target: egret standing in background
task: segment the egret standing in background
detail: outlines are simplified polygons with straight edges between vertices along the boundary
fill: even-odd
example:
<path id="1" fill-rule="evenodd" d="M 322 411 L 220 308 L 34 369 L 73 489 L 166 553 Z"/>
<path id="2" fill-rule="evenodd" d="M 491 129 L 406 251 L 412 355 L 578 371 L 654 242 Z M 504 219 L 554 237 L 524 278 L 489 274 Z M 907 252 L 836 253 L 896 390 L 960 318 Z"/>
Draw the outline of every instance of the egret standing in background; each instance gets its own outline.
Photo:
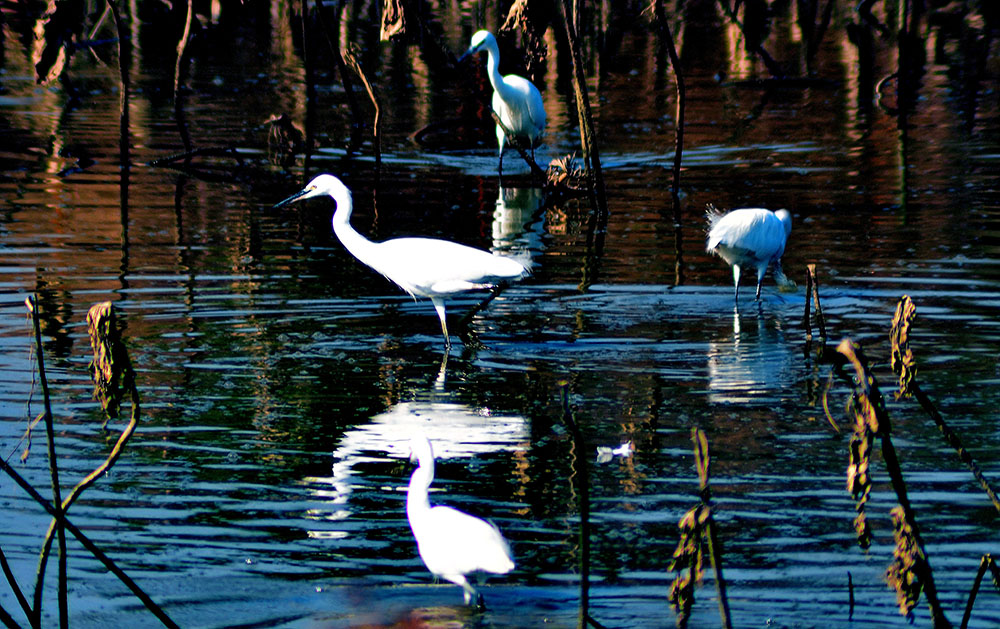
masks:
<path id="1" fill-rule="evenodd" d="M 496 526 L 481 519 L 447 506 L 431 506 L 427 492 L 434 479 L 434 456 L 430 442 L 424 435 L 412 437 L 410 460 L 418 462 L 418 467 L 411 476 L 408 488 L 406 508 L 408 521 L 417 544 L 420 556 L 430 573 L 463 587 L 465 604 L 471 604 L 474 595 L 478 605 L 482 607 L 482 597 L 468 581 L 467 575 L 479 572 L 505 574 L 513 570 L 515 566 L 509 545 Z"/>
<path id="2" fill-rule="evenodd" d="M 514 137 L 511 141 L 526 140 L 534 160 L 534 149 L 541 141 L 546 123 L 546 115 L 540 92 L 529 80 L 514 74 L 502 76 L 499 71 L 499 49 L 496 39 L 489 31 L 481 30 L 473 35 L 469 48 L 461 59 L 484 50 L 488 52 L 487 72 L 494 91 L 492 99 L 492 109 Z M 498 125 L 495 130 L 499 146 L 499 169 L 502 174 L 502 161 L 506 135 L 503 128 Z"/>
<path id="3" fill-rule="evenodd" d="M 439 317 L 447 348 L 451 347 L 446 321 L 445 298 L 453 294 L 466 291 L 495 288 L 499 283 L 519 278 L 528 273 L 528 269 L 517 261 L 457 243 L 440 239 L 412 237 L 391 239 L 383 242 L 373 242 L 356 231 L 350 224 L 353 205 L 351 192 L 338 178 L 329 174 L 322 174 L 313 179 L 303 190 L 276 204 L 275 208 L 283 207 L 296 201 L 327 195 L 335 199 L 336 207 L 332 220 L 333 231 L 344 246 L 355 258 L 386 277 L 412 296 L 422 296 L 431 299 Z"/>
<path id="4" fill-rule="evenodd" d="M 724 215 L 709 203 L 707 215 L 709 230 L 706 250 L 719 256 L 732 266 L 735 288 L 735 297 L 738 307 L 738 292 L 742 267 L 754 266 L 757 271 L 756 301 L 760 299 L 761 284 L 769 265 L 773 262 L 775 266 L 775 280 L 783 286 L 795 286 L 781 270 L 781 258 L 792 227 L 790 214 L 786 209 L 780 209 L 775 212 L 760 208 L 736 209 Z"/>

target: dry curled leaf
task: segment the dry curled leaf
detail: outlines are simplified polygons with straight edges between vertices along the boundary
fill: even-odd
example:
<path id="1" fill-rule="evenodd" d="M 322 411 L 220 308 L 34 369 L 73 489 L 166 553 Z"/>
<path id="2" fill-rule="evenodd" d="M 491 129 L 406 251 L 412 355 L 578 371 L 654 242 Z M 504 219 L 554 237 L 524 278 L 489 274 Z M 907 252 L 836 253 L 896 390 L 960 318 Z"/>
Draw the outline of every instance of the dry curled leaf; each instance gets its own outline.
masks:
<path id="1" fill-rule="evenodd" d="M 107 419 L 117 417 L 121 402 L 132 386 L 134 377 L 127 351 L 118 331 L 114 309 L 111 301 L 93 305 L 87 315 L 88 330 L 93 351 L 93 358 L 90 364 L 92 378 L 95 385 L 94 396 L 101 404 Z"/>
<path id="2" fill-rule="evenodd" d="M 916 366 L 914 356 L 909 346 L 909 330 L 916 313 L 915 306 L 909 296 L 904 295 L 898 302 L 890 334 L 891 346 L 891 367 L 898 377 L 899 387 L 895 394 L 897 399 L 911 396 L 916 377 Z"/>
<path id="3" fill-rule="evenodd" d="M 895 546 L 893 561 L 886 571 L 886 578 L 889 585 L 895 589 L 900 612 L 908 618 L 912 618 L 912 611 L 919 599 L 927 569 L 926 559 L 912 528 L 906 520 L 902 506 L 897 506 L 890 513 L 893 521 Z"/>

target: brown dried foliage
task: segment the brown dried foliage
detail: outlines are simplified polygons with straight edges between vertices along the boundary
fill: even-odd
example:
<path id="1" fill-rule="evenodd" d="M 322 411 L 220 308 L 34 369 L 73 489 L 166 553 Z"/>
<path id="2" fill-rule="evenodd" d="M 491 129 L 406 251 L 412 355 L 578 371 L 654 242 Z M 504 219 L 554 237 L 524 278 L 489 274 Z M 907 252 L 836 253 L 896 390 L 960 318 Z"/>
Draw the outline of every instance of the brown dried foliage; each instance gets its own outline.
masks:
<path id="1" fill-rule="evenodd" d="M 906 520 L 903 508 L 898 506 L 890 512 L 893 521 L 895 546 L 893 562 L 886 571 L 886 577 L 889 585 L 895 589 L 900 612 L 909 618 L 919 599 L 923 586 L 924 576 L 928 570 L 926 559 L 912 529 Z"/>
<path id="2" fill-rule="evenodd" d="M 847 487 L 856 501 L 856 516 L 854 522 L 858 543 L 862 548 L 869 548 L 871 543 L 871 530 L 867 520 L 865 509 L 871 490 L 870 461 L 874 448 L 874 440 L 879 430 L 878 416 L 870 394 L 873 382 L 867 370 L 863 370 L 865 382 L 857 384 L 850 406 L 855 419 L 854 431 L 850 444 L 850 457 L 847 472 Z M 881 396 L 877 396 L 876 404 L 881 404 Z M 851 355 L 858 359 L 852 350 Z"/>
<path id="3" fill-rule="evenodd" d="M 909 346 L 909 329 L 916 312 L 915 306 L 909 296 L 904 295 L 898 302 L 890 334 L 890 338 L 892 346 L 891 361 L 892 370 L 899 376 L 899 388 L 895 394 L 896 398 L 908 397 L 912 396 L 917 371 L 914 356 Z"/>
<path id="4" fill-rule="evenodd" d="M 584 178 L 585 174 L 584 170 L 578 166 L 575 153 L 551 160 L 546 173 L 547 181 L 547 185 L 551 187 L 559 187 L 571 189 L 575 189 Z"/>
<path id="5" fill-rule="evenodd" d="M 93 396 L 102 404 L 107 420 L 117 417 L 122 399 L 129 394 L 134 384 L 134 375 L 125 345 L 121 340 L 113 307 L 110 301 L 94 305 L 89 311 L 87 316 L 88 330 L 94 355 L 90 368 L 95 387 Z"/>
<path id="6" fill-rule="evenodd" d="M 506 36 L 519 30 L 523 33 L 524 53 L 526 70 L 529 77 L 537 79 L 544 69 L 545 61 L 547 54 L 547 47 L 544 40 L 544 34 L 552 22 L 554 3 L 542 2 L 535 0 L 515 0 L 509 11 L 503 24 L 498 30 L 498 36 Z"/>
<path id="7" fill-rule="evenodd" d="M 872 538 L 871 529 L 867 521 L 865 507 L 871 491 L 871 479 L 869 473 L 870 457 L 873 450 L 874 434 L 868 429 L 866 425 L 859 421 L 855 426 L 855 431 L 850 443 L 850 461 L 847 471 L 847 486 L 856 502 L 856 515 L 854 523 L 858 543 L 861 547 L 866 549 L 870 547 Z"/>
<path id="8" fill-rule="evenodd" d="M 668 570 L 678 572 L 669 590 L 668 599 L 677 615 L 676 625 L 681 628 L 686 627 L 694 600 L 694 587 L 703 580 L 707 546 L 704 541 L 705 528 L 710 517 L 710 508 L 701 503 L 687 512 L 679 521 L 680 539 Z"/>

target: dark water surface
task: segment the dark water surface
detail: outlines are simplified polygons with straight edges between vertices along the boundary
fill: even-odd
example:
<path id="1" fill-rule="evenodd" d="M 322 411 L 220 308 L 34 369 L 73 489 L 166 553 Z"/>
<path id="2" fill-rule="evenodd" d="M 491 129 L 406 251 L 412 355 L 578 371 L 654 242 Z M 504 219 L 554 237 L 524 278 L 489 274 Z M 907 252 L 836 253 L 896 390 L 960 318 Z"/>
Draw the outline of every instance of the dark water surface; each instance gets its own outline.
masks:
<path id="1" fill-rule="evenodd" d="M 17 462 L 27 418 L 41 409 L 24 298 L 38 293 L 64 484 L 73 484 L 106 456 L 117 434 L 103 432 L 89 379 L 86 310 L 107 299 L 119 309 L 143 399 L 143 422 L 118 464 L 71 508 L 72 518 L 183 626 L 354 626 L 421 617 L 428 626 L 574 626 L 577 612 L 577 516 L 573 456 L 592 461 L 592 615 L 607 627 L 669 627 L 675 619 L 666 599 L 678 520 L 698 499 L 690 430 L 706 430 L 732 613 L 736 626 L 848 626 L 848 574 L 854 585 L 854 625 L 906 626 L 883 575 L 892 558 L 892 491 L 879 459 L 869 511 L 876 541 L 866 553 L 853 540 L 854 504 L 844 485 L 848 453 L 847 387 L 804 351 L 805 264 L 816 263 L 831 340 L 849 336 L 863 343 L 884 386 L 905 476 L 948 618 L 958 623 L 982 554 L 1000 552 L 997 511 L 914 402 L 891 400 L 888 330 L 898 297 L 909 293 L 918 307 L 913 343 L 923 386 L 994 482 L 1000 482 L 997 411 L 1000 400 L 1000 120 L 997 43 L 988 39 L 979 75 L 965 66 L 964 40 L 930 28 L 919 100 L 904 135 L 896 118 L 864 97 L 844 23 L 854 16 L 841 2 L 815 61 L 816 82 L 790 87 L 739 83 L 765 72 L 746 58 L 735 31 L 704 2 L 674 26 L 689 77 L 680 252 L 669 195 L 675 101 L 672 74 L 644 17 L 612 13 L 591 85 L 610 204 L 607 230 L 595 236 L 589 202 L 544 200 L 511 151 L 501 188 L 492 142 L 448 150 L 419 147 L 410 136 L 430 123 L 451 118 L 470 91 L 411 47 L 377 42 L 376 22 L 360 12 L 344 31 L 363 46 L 386 112 L 378 184 L 367 126 L 360 146 L 350 148 L 351 118 L 338 77 L 320 65 L 315 120 L 319 150 L 310 157 L 309 173 L 335 172 L 354 190 L 356 228 L 378 240 L 400 235 L 438 236 L 531 259 L 534 274 L 506 291 L 471 323 L 481 348 L 460 345 L 446 358 L 430 302 L 413 300 L 347 254 L 330 231 L 331 201 L 318 200 L 275 211 L 271 206 L 304 183 L 301 155 L 290 173 L 267 162 L 265 118 L 284 111 L 304 125 L 307 103 L 301 56 L 280 10 L 269 24 L 257 15 L 254 32 L 221 24 L 198 39 L 185 111 L 196 146 L 238 145 L 244 166 L 228 158 L 198 158 L 189 172 L 146 164 L 181 150 L 172 101 L 173 40 L 143 27 L 130 103 L 132 164 L 124 186 L 118 159 L 118 72 L 78 51 L 71 68 L 76 98 L 63 86 L 39 87 L 12 23 L 6 24 L 0 90 L 0 434 L 4 457 Z M 518 569 L 482 588 L 490 610 L 479 616 L 462 609 L 459 587 L 434 584 L 417 555 L 404 513 L 408 434 L 419 427 L 432 438 L 440 458 L 434 499 L 492 518 L 512 542 Z M 799 289 L 781 293 L 769 277 L 759 306 L 745 287 L 740 313 L 734 313 L 730 269 L 704 252 L 704 206 L 788 207 L 795 221 L 783 266 Z M 155 625 L 155 619 L 79 545 L 70 542 L 70 607 L 74 627 Z M 0 546 L 28 591 L 48 517 L 7 479 L 0 482 Z M 565 52 L 553 37 L 542 85 L 550 122 L 539 158 L 557 158 L 579 147 Z M 496 7 L 476 4 L 444 20 L 448 45 L 460 52 L 477 26 L 496 27 Z M 803 58 L 793 19 L 779 12 L 769 44 L 783 61 Z M 44 492 L 49 480 L 42 430 L 35 429 L 30 458 L 17 468 Z M 577 453 L 561 420 L 560 387 L 564 381 L 588 446 Z M 718 625 L 714 583 L 710 577 L 697 592 L 694 626 Z M 1000 598 L 983 586 L 972 626 L 1000 624 Z M 877 77 L 895 69 L 895 48 L 878 41 Z M 630 441 L 635 453 L 597 464 L 596 450 Z M 47 580 L 45 625 L 55 624 L 55 579 Z M 20 620 L 18 603 L 4 586 L 0 603 Z M 835 432 L 822 409 L 828 387 L 828 406 L 844 432 Z M 930 624 L 924 602 L 914 610 L 918 627 Z M 456 315 L 478 298 L 455 300 Z"/>

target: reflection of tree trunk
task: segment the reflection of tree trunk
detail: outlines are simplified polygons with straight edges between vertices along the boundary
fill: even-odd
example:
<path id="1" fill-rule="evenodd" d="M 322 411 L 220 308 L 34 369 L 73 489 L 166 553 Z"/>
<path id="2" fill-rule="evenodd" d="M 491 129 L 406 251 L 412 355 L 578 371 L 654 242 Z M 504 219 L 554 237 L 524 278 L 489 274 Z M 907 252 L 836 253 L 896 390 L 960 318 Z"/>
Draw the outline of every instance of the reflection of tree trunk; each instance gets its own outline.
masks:
<path id="1" fill-rule="evenodd" d="M 348 45 L 341 40 L 341 24 L 346 16 L 350 3 L 345 3 L 340 11 L 335 10 L 336 22 L 331 26 L 325 18 L 321 7 L 317 7 L 317 16 L 330 48 L 331 55 L 336 65 L 342 81 L 353 119 L 357 125 L 361 125 L 361 111 L 354 93 L 353 82 L 342 54 Z"/>
<path id="2" fill-rule="evenodd" d="M 120 193 L 121 249 L 120 277 L 123 288 L 127 288 L 127 278 L 129 263 L 128 210 L 130 171 L 130 122 L 129 111 L 130 77 L 129 71 L 132 59 L 132 42 L 119 10 L 114 0 L 106 0 L 112 12 L 118 36 L 119 66 L 121 85 L 120 108 L 120 162 L 121 168 Z M 136 19 L 133 14 L 129 19 Z"/>
<path id="3" fill-rule="evenodd" d="M 598 263 L 603 255 L 608 213 L 605 189 L 598 149 L 594 140 L 593 122 L 590 106 L 582 55 L 577 34 L 578 30 L 575 23 L 580 17 L 579 0 L 564 0 L 561 4 L 564 26 L 572 59 L 573 81 L 584 162 L 587 172 L 592 210 L 587 231 L 587 244 L 588 254 L 585 261 L 579 286 L 580 290 L 585 290 L 596 281 Z"/>
<path id="4" fill-rule="evenodd" d="M 766 27 L 764 23 L 766 7 L 762 7 L 762 3 L 749 0 L 744 0 L 744 23 L 740 22 L 735 13 L 724 0 L 719 0 L 719 4 L 732 22 L 740 29 L 744 36 L 745 50 L 760 57 L 773 78 L 782 78 L 786 75 L 784 71 L 763 46 L 763 42 L 766 37 Z"/>
<path id="5" fill-rule="evenodd" d="M 594 138 L 593 123 L 581 50 L 574 21 L 579 19 L 578 0 L 564 0 L 563 5 L 564 24 L 570 49 L 573 68 L 573 80 L 584 161 L 596 196 L 596 203 L 601 212 L 607 212 L 605 190 L 599 154 Z"/>
<path id="6" fill-rule="evenodd" d="M 344 61 L 360 78 L 367 92 L 375 110 L 373 126 L 373 145 L 376 167 L 376 177 L 380 168 L 381 162 L 380 139 L 380 122 L 381 112 L 377 94 L 373 86 L 365 73 L 353 51 L 346 46 L 341 48 L 340 53 Z"/>
<path id="7" fill-rule="evenodd" d="M 309 19 L 309 9 L 308 0 L 301 0 L 301 22 L 303 61 L 306 89 L 305 124 L 305 147 L 303 163 L 303 172 L 306 176 L 310 171 L 311 154 L 315 138 L 315 119 L 316 99 L 315 80 L 312 56 L 310 52 L 310 43 L 308 23 Z"/>
<path id="8" fill-rule="evenodd" d="M 193 17 L 193 0 L 188 0 L 184 29 L 177 46 L 177 52 L 174 81 L 174 102 L 175 118 L 186 155 L 184 163 L 186 168 L 190 163 L 190 154 L 192 150 L 192 145 L 184 111 L 182 90 L 187 78 L 187 63 L 186 48 L 190 38 L 190 33 Z"/>

